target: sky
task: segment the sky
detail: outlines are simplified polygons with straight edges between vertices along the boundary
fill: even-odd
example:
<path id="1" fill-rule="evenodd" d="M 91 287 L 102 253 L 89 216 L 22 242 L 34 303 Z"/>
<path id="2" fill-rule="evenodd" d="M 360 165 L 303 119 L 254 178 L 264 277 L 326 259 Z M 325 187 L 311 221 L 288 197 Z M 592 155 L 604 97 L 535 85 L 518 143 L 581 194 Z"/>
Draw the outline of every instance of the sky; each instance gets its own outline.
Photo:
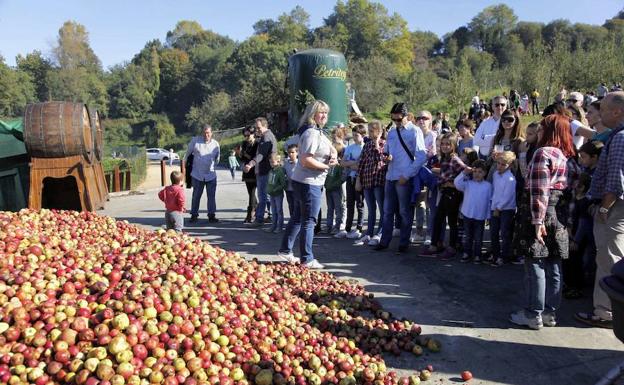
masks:
<path id="1" fill-rule="evenodd" d="M 49 56 L 58 35 L 58 30 L 66 20 L 72 20 L 84 25 L 89 33 L 90 44 L 105 68 L 128 61 L 143 48 L 146 42 L 155 39 L 165 40 L 167 31 L 171 31 L 179 20 L 196 20 L 203 27 L 241 42 L 253 34 L 253 24 L 260 19 L 274 19 L 300 5 L 310 14 L 310 27 L 322 26 L 325 17 L 332 13 L 337 0 L 224 0 L 36 0 L 0 0 L 0 53 L 8 65 L 15 66 L 15 56 L 38 50 Z M 432 31 L 440 37 L 466 24 L 485 7 L 501 3 L 501 1 L 479 0 L 379 0 L 391 14 L 396 12 L 406 19 L 410 30 Z M 513 8 L 520 21 L 548 22 L 555 19 L 568 19 L 573 23 L 602 24 L 623 9 L 624 3 L 620 0 L 523 0 L 506 3 Z"/>

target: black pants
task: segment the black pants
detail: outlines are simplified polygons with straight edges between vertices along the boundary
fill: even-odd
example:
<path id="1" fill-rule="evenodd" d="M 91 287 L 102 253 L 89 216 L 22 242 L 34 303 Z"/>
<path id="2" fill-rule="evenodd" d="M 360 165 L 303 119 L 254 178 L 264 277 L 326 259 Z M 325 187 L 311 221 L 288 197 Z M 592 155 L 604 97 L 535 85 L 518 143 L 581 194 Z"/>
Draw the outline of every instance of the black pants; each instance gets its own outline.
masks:
<path id="1" fill-rule="evenodd" d="M 457 249 L 458 245 L 458 219 L 459 211 L 462 200 L 462 193 L 454 188 L 448 187 L 442 189 L 440 201 L 435 215 L 434 224 L 432 235 L 431 244 L 437 246 L 441 243 L 445 229 L 445 221 L 447 222 L 450 230 L 449 245 L 451 247 Z"/>
<path id="2" fill-rule="evenodd" d="M 255 193 L 257 185 L 255 180 L 253 181 L 245 181 L 245 183 L 248 195 L 248 207 L 254 208 L 257 206 L 257 202 L 256 193 Z"/>
<path id="3" fill-rule="evenodd" d="M 363 192 L 355 190 L 355 185 L 356 177 L 348 177 L 346 183 L 346 205 L 347 213 L 345 225 L 345 229 L 347 232 L 351 231 L 352 226 L 354 217 L 355 209 L 357 209 L 357 224 L 356 226 L 357 230 L 361 231 L 363 226 L 363 211 L 364 205 Z"/>

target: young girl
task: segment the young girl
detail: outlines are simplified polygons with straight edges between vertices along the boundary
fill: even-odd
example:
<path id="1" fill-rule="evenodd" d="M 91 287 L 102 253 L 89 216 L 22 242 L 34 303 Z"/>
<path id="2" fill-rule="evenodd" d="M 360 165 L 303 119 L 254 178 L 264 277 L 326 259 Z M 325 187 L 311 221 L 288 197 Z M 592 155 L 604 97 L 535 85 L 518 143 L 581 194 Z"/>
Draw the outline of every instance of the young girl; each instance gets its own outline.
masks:
<path id="1" fill-rule="evenodd" d="M 536 149 L 537 137 L 537 133 L 539 126 L 539 122 L 532 122 L 527 126 L 526 131 L 526 138 L 524 142 L 519 146 L 519 168 L 523 179 L 526 179 L 527 176 L 528 166 Z"/>
<path id="2" fill-rule="evenodd" d="M 435 173 L 439 173 L 439 180 L 438 184 L 440 197 L 434 220 L 431 244 L 429 248 L 421 253 L 422 256 L 432 256 L 436 255 L 443 250 L 442 234 L 445 232 L 445 221 L 447 221 L 450 231 L 449 242 L 448 246 L 440 256 L 444 259 L 453 257 L 456 253 L 458 233 L 458 218 L 459 210 L 462 199 L 461 192 L 456 189 L 453 182 L 457 175 L 461 173 L 466 166 L 459 157 L 456 152 L 457 137 L 452 133 L 442 135 L 440 146 L 441 154 L 441 162 L 439 170 L 431 170 Z"/>
<path id="3" fill-rule="evenodd" d="M 326 228 L 329 234 L 338 234 L 341 232 L 345 231 L 340 229 L 343 224 L 343 216 L 344 202 L 343 187 L 344 183 L 343 174 L 343 167 L 338 164 L 329 169 L 325 182 L 324 188 L 325 187 L 327 210 Z"/>
<path id="4" fill-rule="evenodd" d="M 490 234 L 491 238 L 492 262 L 492 266 L 501 266 L 506 262 L 511 261 L 511 251 L 512 233 L 516 208 L 516 180 L 510 169 L 511 165 L 516 158 L 514 153 L 510 151 L 504 151 L 497 156 L 496 171 L 493 175 L 492 182 L 493 187 L 491 207 Z M 501 248 L 501 238 L 502 240 L 502 251 Z"/>
<path id="5" fill-rule="evenodd" d="M 292 216 L 294 209 L 294 203 L 292 183 L 291 180 L 293 172 L 298 162 L 298 144 L 290 144 L 287 148 L 287 159 L 284 164 L 284 168 L 288 179 L 288 185 L 286 191 L 286 197 L 289 208 L 289 215 Z"/>
<path id="6" fill-rule="evenodd" d="M 472 148 L 473 144 L 474 130 L 474 122 L 469 119 L 463 119 L 458 126 L 458 133 L 461 138 L 458 143 L 458 153 L 463 154 L 464 149 L 468 148 Z"/>
<path id="7" fill-rule="evenodd" d="M 415 123 L 423 134 L 424 141 L 427 160 L 429 161 L 435 157 L 437 153 L 437 132 L 431 128 L 432 122 L 432 116 L 430 112 L 425 110 L 419 112 L 415 118 Z M 415 206 L 416 222 L 416 232 L 412 234 L 410 239 L 411 243 L 416 243 L 423 242 L 426 238 L 426 234 L 424 230 L 425 217 L 432 218 L 431 212 L 427 204 L 427 192 L 423 191 L 419 196 Z M 428 228 L 430 228 L 433 221 L 431 218 L 428 222 Z"/>
<path id="8" fill-rule="evenodd" d="M 484 180 L 487 170 L 486 162 L 482 160 L 478 160 L 473 163 L 472 167 L 466 169 L 455 178 L 454 184 L 458 190 L 464 192 L 464 198 L 461 208 L 461 212 L 464 218 L 464 237 L 463 248 L 464 252 L 460 261 L 465 263 L 472 260 L 476 264 L 481 263 L 481 253 L 483 236 L 485 221 L 489 218 L 490 212 L 490 202 L 492 194 L 492 187 L 490 183 Z M 469 178 L 472 173 L 472 180 Z"/>
<path id="9" fill-rule="evenodd" d="M 356 191 L 355 186 L 357 175 L 357 169 L 359 160 L 364 144 L 364 139 L 367 130 L 364 125 L 359 124 L 354 127 L 352 131 L 352 137 L 354 142 L 345 148 L 344 155 L 341 162 L 341 166 L 346 170 L 346 199 L 347 211 L 345 227 L 346 237 L 350 239 L 357 239 L 361 237 L 361 233 L 363 226 L 363 215 L 364 199 L 362 191 Z M 352 229 L 354 216 L 357 209 L 357 220 L 355 229 Z"/>

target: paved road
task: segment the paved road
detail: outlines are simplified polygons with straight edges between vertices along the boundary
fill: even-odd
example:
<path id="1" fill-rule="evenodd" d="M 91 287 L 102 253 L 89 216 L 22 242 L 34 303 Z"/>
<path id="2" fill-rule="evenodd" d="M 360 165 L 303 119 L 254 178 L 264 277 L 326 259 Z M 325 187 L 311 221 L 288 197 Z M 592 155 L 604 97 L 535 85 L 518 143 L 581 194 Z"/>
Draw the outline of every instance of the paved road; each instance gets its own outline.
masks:
<path id="1" fill-rule="evenodd" d="M 353 246 L 351 241 L 320 236 L 315 238 L 315 254 L 328 270 L 339 276 L 356 278 L 371 292 L 382 299 L 382 304 L 397 317 L 405 317 L 421 323 L 424 333 L 438 338 L 443 344 L 442 353 L 429 353 L 420 359 L 405 353 L 398 357 L 387 357 L 388 364 L 399 371 L 417 369 L 432 363 L 436 371 L 435 383 L 451 384 L 459 381 L 458 374 L 463 370 L 471 370 L 476 378 L 470 384 L 594 384 L 613 367 L 624 360 L 623 345 L 609 330 L 587 328 L 573 321 L 574 312 L 591 308 L 591 291 L 586 291 L 584 299 L 563 302 L 557 327 L 534 331 L 515 327 L 507 321 L 508 315 L 522 303 L 523 285 L 522 266 L 509 265 L 498 268 L 418 257 L 414 250 L 401 255 L 392 252 L 376 252 L 364 246 Z M 203 210 L 198 224 L 187 229 L 189 233 L 250 258 L 256 257 L 262 260 L 273 260 L 280 241 L 279 236 L 244 227 L 241 222 L 245 215 L 246 195 L 243 183 L 231 180 L 226 170 L 220 170 L 217 192 L 219 225 L 208 224 Z M 160 227 L 163 223 L 163 209 L 156 195 L 158 190 L 147 190 L 144 194 L 112 198 L 102 213 L 150 228 Z M 469 329 L 449 323 L 444 320 L 469 321 L 475 326 Z M 191 190 L 187 190 L 187 201 L 190 207 Z M 201 206 L 205 210 L 205 196 Z"/>

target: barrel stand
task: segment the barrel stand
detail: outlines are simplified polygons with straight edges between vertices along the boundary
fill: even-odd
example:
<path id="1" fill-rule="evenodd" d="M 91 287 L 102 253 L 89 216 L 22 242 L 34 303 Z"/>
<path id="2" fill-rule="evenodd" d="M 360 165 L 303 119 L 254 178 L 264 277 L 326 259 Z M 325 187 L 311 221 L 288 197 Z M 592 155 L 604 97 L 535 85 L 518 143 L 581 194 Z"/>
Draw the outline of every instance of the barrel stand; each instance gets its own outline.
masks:
<path id="1" fill-rule="evenodd" d="M 74 177 L 80 208 L 83 211 L 94 211 L 99 208 L 103 208 L 103 202 L 99 199 L 100 194 L 97 184 L 97 177 L 94 165 L 86 163 L 81 155 L 60 158 L 31 158 L 30 173 L 29 209 L 38 210 L 42 208 L 44 201 L 44 185 L 46 178 L 59 179 L 70 177 Z M 64 199 L 71 199 L 73 184 L 69 180 L 61 181 L 61 186 L 70 190 L 59 190 L 58 192 L 61 196 L 53 196 L 56 202 L 64 203 Z M 49 208 L 60 208 L 58 207 L 46 207 Z"/>

